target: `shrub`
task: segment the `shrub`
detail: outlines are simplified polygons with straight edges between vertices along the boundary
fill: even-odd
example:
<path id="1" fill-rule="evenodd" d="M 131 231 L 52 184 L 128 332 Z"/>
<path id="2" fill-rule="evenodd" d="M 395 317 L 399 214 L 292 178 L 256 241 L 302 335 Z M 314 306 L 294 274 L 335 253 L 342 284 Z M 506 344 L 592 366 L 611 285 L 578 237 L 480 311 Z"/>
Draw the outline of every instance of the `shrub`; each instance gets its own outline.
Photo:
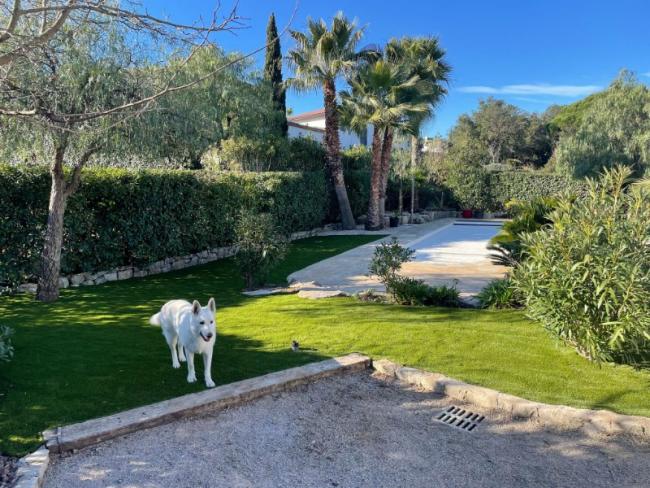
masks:
<path id="1" fill-rule="evenodd" d="M 281 170 L 285 169 L 286 162 L 289 158 L 289 149 L 287 140 L 283 137 L 270 135 L 264 138 L 255 139 L 244 136 L 234 137 L 222 140 L 220 148 L 211 156 L 211 162 L 206 162 L 207 166 L 212 169 L 232 171 L 253 171 L 258 172 L 262 171 Z"/>
<path id="2" fill-rule="evenodd" d="M 413 305 L 455 307 L 459 306 L 459 291 L 454 287 L 444 286 L 431 286 L 420 280 L 407 277 L 398 277 L 390 282 L 390 289 L 395 302 L 402 305 Z"/>
<path id="3" fill-rule="evenodd" d="M 449 169 L 446 175 L 445 182 L 452 192 L 455 201 L 461 209 L 489 210 L 493 207 L 488 174 L 481 166 L 458 166 Z"/>
<path id="4" fill-rule="evenodd" d="M 522 243 L 522 237 L 527 233 L 536 231 L 550 223 L 549 215 L 558 204 L 558 199 L 548 197 L 546 198 L 537 198 L 531 201 L 511 201 L 505 206 L 513 217 L 512 220 L 505 222 L 500 232 L 490 240 L 488 247 L 492 252 L 490 257 L 495 264 L 506 266 L 516 266 L 525 258 Z"/>
<path id="5" fill-rule="evenodd" d="M 523 295 L 529 316 L 540 321 L 545 327 L 566 342 L 574 346 L 580 354 L 597 361 L 619 360 L 633 363 L 650 349 L 650 198 L 647 185 L 635 185 L 625 188 L 631 171 L 620 167 L 604 173 L 597 181 L 589 180 L 586 194 L 575 200 L 563 199 L 551 216 L 552 224 L 546 228 L 525 236 L 523 240 L 527 259 L 515 269 L 513 276 L 516 287 Z"/>
<path id="6" fill-rule="evenodd" d="M 301 171 L 323 171 L 326 166 L 326 152 L 322 143 L 305 137 L 289 138 L 289 146 L 288 159 L 284 165 L 284 170 Z"/>
<path id="7" fill-rule="evenodd" d="M 398 242 L 397 238 L 393 237 L 389 242 L 381 242 L 375 249 L 369 269 L 370 273 L 377 275 L 379 279 L 386 287 L 388 292 L 392 292 L 391 286 L 399 277 L 398 273 L 404 263 L 410 261 L 415 253 L 414 250 L 401 246 Z"/>
<path id="8" fill-rule="evenodd" d="M 272 216 L 267 213 L 261 213 L 243 212 L 240 217 L 235 229 L 236 237 L 235 245 L 237 250 L 235 260 L 245 281 L 246 288 L 250 289 L 257 285 L 262 285 L 270 270 L 285 256 L 287 249 L 287 240 L 278 229 Z"/>
<path id="9" fill-rule="evenodd" d="M 341 161 L 345 171 L 369 171 L 371 167 L 372 155 L 369 147 L 358 145 L 360 146 L 354 146 L 346 149 L 341 152 Z"/>
<path id="10" fill-rule="evenodd" d="M 122 266 L 141 266 L 168 257 L 189 254 L 216 247 L 230 245 L 235 241 L 234 229 L 238 214 L 243 209 L 272 214 L 284 234 L 316 227 L 323 223 L 329 205 L 325 175 L 322 171 L 298 173 L 238 173 L 216 174 L 208 171 L 142 170 L 90 168 L 84 171 L 82 187 L 69 200 L 64 223 L 64 242 L 62 260 L 62 273 L 92 272 Z M 46 168 L 0 166 L 0 249 L 0 284 L 10 285 L 26 281 L 34 274 L 40 254 L 43 228 L 46 222 L 49 187 L 49 175 Z"/>
<path id="11" fill-rule="evenodd" d="M 477 296 L 479 303 L 482 308 L 495 309 L 502 309 L 517 308 L 521 307 L 522 303 L 520 295 L 514 287 L 510 279 L 507 278 L 503 279 L 497 279 L 492 281 L 485 287 L 481 291 Z"/>
<path id="12" fill-rule="evenodd" d="M 13 333 L 12 329 L 6 326 L 0 326 L 0 361 L 8 362 L 12 359 L 14 352 L 13 347 L 11 343 L 10 337 Z"/>
<path id="13" fill-rule="evenodd" d="M 498 211 L 508 211 L 507 202 L 514 200 L 522 202 L 533 201 L 549 197 L 557 197 L 567 193 L 578 193 L 584 190 L 584 182 L 567 178 L 560 175 L 526 171 L 503 171 L 489 174 L 488 183 L 491 199 L 491 208 L 487 210 Z"/>

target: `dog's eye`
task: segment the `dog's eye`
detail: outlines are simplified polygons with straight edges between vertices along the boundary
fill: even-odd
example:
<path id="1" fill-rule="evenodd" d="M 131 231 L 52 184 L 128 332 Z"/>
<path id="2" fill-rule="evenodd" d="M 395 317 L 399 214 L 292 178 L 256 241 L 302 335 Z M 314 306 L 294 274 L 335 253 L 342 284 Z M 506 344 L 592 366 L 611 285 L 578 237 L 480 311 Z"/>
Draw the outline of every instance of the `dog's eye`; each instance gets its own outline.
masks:
<path id="1" fill-rule="evenodd" d="M 200 321 L 200 325 L 204 325 L 205 323 L 205 321 Z"/>
<path id="2" fill-rule="evenodd" d="M 211 319 L 210 323 L 212 324 L 213 322 Z"/>

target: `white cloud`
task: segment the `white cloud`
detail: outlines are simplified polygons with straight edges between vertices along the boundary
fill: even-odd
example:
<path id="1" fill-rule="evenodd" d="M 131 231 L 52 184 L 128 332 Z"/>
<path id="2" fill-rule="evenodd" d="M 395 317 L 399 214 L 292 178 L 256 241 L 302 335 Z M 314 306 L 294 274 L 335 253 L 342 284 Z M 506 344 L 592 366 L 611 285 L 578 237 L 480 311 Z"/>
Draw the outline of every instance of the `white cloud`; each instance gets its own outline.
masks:
<path id="1" fill-rule="evenodd" d="M 650 77 L 650 72 L 646 72 L 642 74 L 644 75 L 642 76 Z"/>
<path id="2" fill-rule="evenodd" d="M 490 94 L 501 95 L 547 95 L 565 97 L 576 97 L 588 95 L 602 89 L 602 87 L 595 85 L 563 85 L 541 84 L 516 84 L 514 85 L 508 85 L 500 87 L 482 86 L 469 86 L 461 87 L 457 90 L 466 93 Z"/>

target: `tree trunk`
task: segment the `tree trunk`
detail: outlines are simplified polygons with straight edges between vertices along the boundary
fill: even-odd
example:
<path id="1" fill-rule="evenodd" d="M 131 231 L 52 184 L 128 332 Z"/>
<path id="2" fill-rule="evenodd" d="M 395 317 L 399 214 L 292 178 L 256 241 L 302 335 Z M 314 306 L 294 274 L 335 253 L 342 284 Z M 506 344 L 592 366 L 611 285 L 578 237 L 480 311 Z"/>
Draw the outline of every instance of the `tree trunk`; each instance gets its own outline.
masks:
<path id="1" fill-rule="evenodd" d="M 365 226 L 367 230 L 377 230 L 383 228 L 383 223 L 380 219 L 380 212 L 379 208 L 382 183 L 382 145 L 381 130 L 376 125 L 373 130 L 372 151 L 371 176 L 370 195 L 367 216 L 367 220 Z"/>
<path id="2" fill-rule="evenodd" d="M 41 259 L 41 266 L 36 297 L 38 301 L 50 302 L 56 300 L 59 296 L 59 279 L 63 233 L 63 220 L 68 196 L 63 168 L 64 147 L 60 146 L 55 149 L 55 157 L 50 171 L 51 175 L 51 189 L 49 201 L 47 225 L 45 234 Z"/>
<path id="3" fill-rule="evenodd" d="M 403 179 L 400 175 L 399 179 L 399 183 L 398 202 L 398 216 L 400 220 L 400 225 L 401 223 L 401 219 L 403 211 Z"/>
<path id="4" fill-rule="evenodd" d="M 331 180 L 334 187 L 338 202 L 341 215 L 342 223 L 344 229 L 355 229 L 356 227 L 346 189 L 340 155 L 340 147 L 338 117 L 336 99 L 336 91 L 334 80 L 329 80 L 323 83 L 325 111 L 325 142 L 327 154 L 327 159 Z"/>
<path id="5" fill-rule="evenodd" d="M 411 184 L 410 207 L 410 214 L 409 223 L 413 223 L 415 207 L 415 170 L 418 165 L 419 160 L 420 148 L 420 140 L 418 136 L 413 135 L 411 138 L 411 145 L 410 178 Z"/>
<path id="6" fill-rule="evenodd" d="M 76 191 L 80 183 L 82 169 L 89 159 L 99 148 L 95 143 L 91 143 L 82 155 L 73 170 L 70 179 L 66 181 L 64 170 L 64 158 L 67 147 L 67 140 L 56 145 L 54 159 L 50 168 L 51 178 L 51 188 L 48 211 L 48 217 L 41 258 L 41 264 L 36 297 L 38 301 L 50 302 L 56 300 L 59 295 L 59 278 L 61 262 L 64 217 L 67 201 L 70 195 Z"/>
<path id="7" fill-rule="evenodd" d="M 384 135 L 382 143 L 381 160 L 381 167 L 382 181 L 379 205 L 380 220 L 382 227 L 384 226 L 385 216 L 386 195 L 390 169 L 390 159 L 392 147 L 393 135 L 393 128 L 386 128 L 384 131 Z"/>

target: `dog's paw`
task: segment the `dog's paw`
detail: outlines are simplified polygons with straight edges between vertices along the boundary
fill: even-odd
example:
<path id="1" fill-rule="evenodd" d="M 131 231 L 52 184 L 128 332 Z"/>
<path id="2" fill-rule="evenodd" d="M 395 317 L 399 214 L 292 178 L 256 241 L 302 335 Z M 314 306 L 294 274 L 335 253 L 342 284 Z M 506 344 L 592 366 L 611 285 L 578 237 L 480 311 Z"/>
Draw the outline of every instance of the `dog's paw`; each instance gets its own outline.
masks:
<path id="1" fill-rule="evenodd" d="M 195 374 L 191 374 L 187 376 L 187 382 L 189 383 L 193 383 L 197 381 Z"/>
<path id="2" fill-rule="evenodd" d="M 174 361 L 172 365 L 173 368 L 175 369 L 179 369 L 181 365 L 180 364 L 178 361 Z"/>
<path id="3" fill-rule="evenodd" d="M 206 380 L 206 387 L 208 388 L 212 388 L 216 386 L 216 384 L 210 379 L 211 380 Z"/>

